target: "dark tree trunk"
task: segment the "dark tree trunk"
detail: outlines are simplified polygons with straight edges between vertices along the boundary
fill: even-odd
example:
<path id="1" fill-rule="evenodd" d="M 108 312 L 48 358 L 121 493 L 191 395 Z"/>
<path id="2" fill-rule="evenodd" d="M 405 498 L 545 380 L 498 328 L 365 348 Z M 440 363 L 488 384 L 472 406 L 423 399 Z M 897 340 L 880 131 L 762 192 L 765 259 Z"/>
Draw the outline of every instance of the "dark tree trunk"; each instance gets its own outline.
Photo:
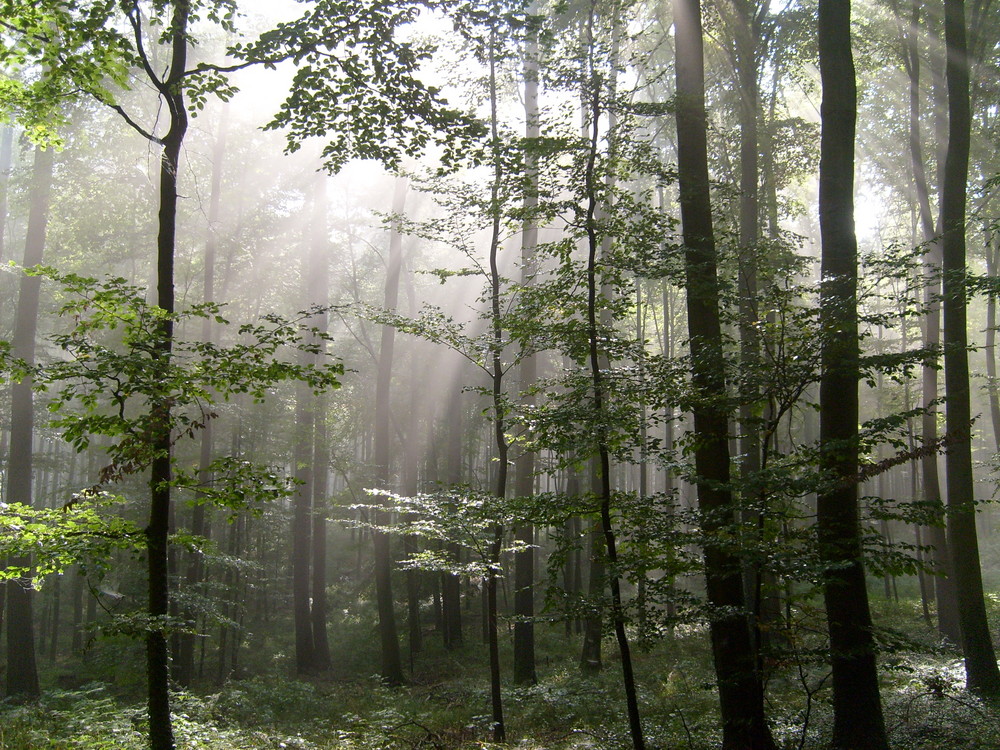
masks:
<path id="1" fill-rule="evenodd" d="M 850 35 L 850 4 L 848 0 L 819 0 L 819 45 L 823 100 L 819 203 L 822 246 L 821 326 L 823 331 L 820 400 L 822 466 L 836 479 L 837 485 L 817 498 L 817 529 L 820 556 L 827 568 L 824 577 L 824 597 L 827 614 L 833 679 L 834 726 L 833 746 L 845 750 L 888 750 L 880 699 L 872 627 L 862 559 L 857 483 L 859 350 L 857 312 L 857 250 L 853 207 L 856 100 L 855 76 Z"/>
<path id="2" fill-rule="evenodd" d="M 212 169 L 204 260 L 203 303 L 215 302 L 215 272 L 220 214 L 222 177 L 226 145 L 228 108 L 224 108 L 212 154 Z M 191 632 L 180 634 L 179 654 L 173 672 L 175 679 L 180 686 L 189 686 L 194 676 L 195 634 Z M 209 488 L 214 480 L 209 468 L 213 455 L 213 417 L 206 415 L 200 437 L 199 470 L 199 483 Z M 191 597 L 205 576 L 204 555 L 199 551 L 193 551 L 189 556 L 185 578 L 185 584 Z M 192 508 L 191 533 L 197 537 L 208 537 L 209 529 L 206 504 L 200 503 Z M 213 328 L 211 315 L 202 320 L 201 339 L 207 343 L 213 340 Z M 197 614 L 189 609 L 183 615 L 192 631 L 196 625 Z"/>
<path id="3" fill-rule="evenodd" d="M 6 253 L 6 231 L 8 215 L 8 198 L 10 177 L 12 165 L 14 128 L 10 126 L 4 126 L 0 138 L 0 260 L 3 260 Z"/>
<path id="4" fill-rule="evenodd" d="M 172 611 L 169 590 L 170 565 L 168 537 L 172 520 L 171 496 L 172 452 L 170 400 L 167 393 L 151 396 L 151 416 L 150 441 L 154 456 L 151 462 L 149 522 L 146 529 L 149 613 L 151 621 L 146 637 L 149 731 L 150 746 L 154 750 L 171 750 L 174 746 L 170 714 L 169 687 L 169 657 L 165 627 L 159 623 Z M 159 142 L 162 146 L 160 169 L 156 271 L 157 306 L 167 314 L 159 324 L 152 356 L 158 367 L 167 367 L 172 354 L 174 299 L 174 258 L 176 239 L 177 191 L 180 154 L 188 124 L 181 83 L 186 66 L 187 46 L 186 32 L 190 8 L 187 0 L 178 0 L 172 4 L 169 39 L 170 60 L 165 79 L 155 81 L 169 113 L 169 129 Z"/>
<path id="5" fill-rule="evenodd" d="M 169 129 L 163 139 L 160 174 L 157 250 L 157 304 L 168 316 L 161 322 L 153 357 L 165 368 L 170 361 L 173 339 L 174 287 L 174 264 L 177 206 L 177 182 L 180 153 L 188 125 L 187 113 L 181 86 L 187 58 L 187 26 L 190 8 L 188 0 L 175 0 L 170 24 L 171 64 L 162 90 L 169 113 Z M 167 617 L 170 605 L 168 557 L 168 539 L 171 511 L 171 420 L 169 399 L 160 394 L 152 402 L 152 446 L 155 456 L 152 462 L 150 483 L 151 497 L 149 524 L 146 528 L 149 612 L 154 623 Z M 151 750 L 173 750 L 174 744 L 170 714 L 169 685 L 169 657 L 165 630 L 152 623 L 146 637 L 148 688 L 149 736 Z"/>
<path id="6" fill-rule="evenodd" d="M 311 461 L 312 511 L 312 527 L 311 531 L 312 557 L 311 605 L 310 614 L 312 636 L 314 669 L 321 671 L 330 670 L 332 663 L 327 628 L 327 548 L 327 533 L 326 526 L 329 489 L 328 482 L 330 455 L 325 409 L 326 400 L 323 395 L 314 395 L 315 420 Z M 321 338 L 328 331 L 329 275 L 326 179 L 325 174 L 318 174 L 313 187 L 313 233 L 309 255 L 310 277 L 310 301 L 322 310 L 315 316 L 313 324 L 319 331 L 314 343 L 320 350 L 314 357 L 318 365 L 323 364 L 322 359 L 325 352 L 325 341 Z"/>
<path id="7" fill-rule="evenodd" d="M 502 311 L 502 282 L 498 260 L 501 243 L 502 209 L 500 198 L 504 177 L 498 130 L 496 66 L 496 29 L 491 27 L 489 35 L 489 82 L 491 135 L 493 151 L 492 156 L 494 170 L 490 199 L 491 229 L 489 252 L 490 284 L 490 316 L 491 344 L 489 372 L 492 389 L 494 440 L 497 456 L 494 497 L 502 503 L 506 500 L 509 458 L 509 446 L 506 435 L 503 351 L 505 346 Z M 490 670 L 491 704 L 494 743 L 506 742 L 506 731 L 503 710 L 498 639 L 497 572 L 499 567 L 504 533 L 503 525 L 496 522 L 486 572 L 487 629 Z M 523 637 L 519 645 L 515 629 L 515 665 L 518 661 L 517 646 L 525 647 Z M 533 672 L 533 641 L 531 647 L 531 668 Z M 531 580 L 528 584 L 529 596 Z"/>
<path id="8" fill-rule="evenodd" d="M 392 589 L 392 556 L 389 534 L 378 529 L 388 521 L 386 512 L 376 508 L 375 515 L 376 529 L 373 533 L 376 592 L 381 650 L 381 677 L 389 685 L 402 684 L 404 680 L 395 617 Z M 374 463 L 379 487 L 388 488 L 390 483 L 390 399 L 395 330 L 392 326 L 384 325 L 381 332 L 376 389 L 375 418 Z M 390 238 L 383 307 L 394 312 L 397 306 L 402 254 L 402 239 L 398 227 L 394 225 Z M 407 185 L 401 178 L 397 178 L 392 207 L 393 214 L 402 214 Z M 377 501 L 383 504 L 384 498 Z"/>
<path id="9" fill-rule="evenodd" d="M 34 594 L 28 578 L 7 583 L 7 696 L 16 699 L 31 699 L 39 694 L 32 606 Z M 25 378 L 11 386 L 11 435 L 5 500 L 31 505 L 33 470 L 33 395 L 31 379 Z M 23 265 L 28 268 L 42 262 L 46 236 L 53 168 L 53 150 L 36 149 L 30 193 L 30 205 Z M 22 276 L 19 283 L 18 301 L 11 354 L 33 364 L 34 358 L 41 278 Z M 30 558 L 11 559 L 11 565 L 30 566 Z"/>
<path id="10" fill-rule="evenodd" d="M 80 655 L 83 650 L 83 602 L 85 577 L 78 567 L 74 569 L 71 599 L 72 614 L 71 618 L 72 626 L 71 651 L 72 655 Z"/>
<path id="11" fill-rule="evenodd" d="M 311 615 L 310 594 L 312 543 L 312 481 L 313 475 L 312 466 L 315 424 L 314 399 L 312 391 L 306 383 L 300 382 L 296 384 L 295 411 L 295 446 L 293 454 L 295 479 L 298 484 L 294 498 L 292 525 L 292 590 L 295 644 L 295 668 L 298 675 L 307 675 L 315 670 L 315 656 Z M 313 362 L 313 354 L 303 351 L 299 355 L 300 365 L 307 366 Z M 306 287 L 310 285 L 311 271 L 308 262 L 303 262 L 303 281 Z"/>
<path id="12" fill-rule="evenodd" d="M 463 643 L 461 601 L 461 581 L 458 575 L 444 572 L 441 577 L 441 594 L 443 637 L 445 647 L 450 650 L 460 648 Z M 455 394 L 446 412 L 447 434 L 447 484 L 454 486 L 462 481 L 462 440 L 464 428 L 462 395 L 460 392 Z M 449 560 L 455 563 L 459 562 L 460 549 L 458 544 L 447 544 Z"/>
<path id="13" fill-rule="evenodd" d="M 515 553 L 514 570 L 514 652 L 513 679 L 516 684 L 535 684 L 537 680 L 535 660 L 534 611 L 534 572 L 535 550 L 530 546 Z M 531 213 L 538 207 L 537 160 L 529 151 L 525 156 L 525 170 L 529 184 L 522 204 L 527 216 L 523 225 L 521 242 L 522 286 L 533 285 L 536 271 L 535 248 L 538 243 L 538 225 Z M 540 137 L 538 90 L 539 75 L 537 31 L 531 27 L 526 38 L 524 57 L 524 104 L 526 124 L 525 137 L 529 144 Z M 535 453 L 525 450 L 515 460 L 515 495 L 521 498 L 528 497 L 534 493 L 535 471 Z M 530 389 L 534 387 L 537 376 L 537 358 L 529 353 L 522 357 L 519 371 L 522 409 L 533 409 L 536 400 Z M 533 545 L 534 527 L 530 524 L 523 524 L 515 530 L 516 539 L 524 545 Z"/>
<path id="14" fill-rule="evenodd" d="M 601 116 L 604 106 L 601 98 L 604 93 L 596 69 L 593 47 L 593 37 L 587 39 L 590 54 L 588 75 L 590 92 L 588 127 L 589 149 L 584 177 L 586 206 L 585 223 L 587 259 L 587 306 L 586 315 L 592 407 L 597 422 L 594 428 L 596 440 L 596 454 L 592 459 L 595 472 L 595 490 L 600 502 L 599 527 L 610 572 L 607 579 L 610 589 L 611 617 L 621 660 L 627 714 L 633 748 L 643 750 L 645 745 L 638 704 L 630 647 L 626 630 L 618 564 L 617 541 L 611 515 L 612 494 L 610 448 L 606 414 L 605 370 L 608 357 L 600 342 L 605 335 L 604 330 L 610 326 L 610 312 L 606 316 L 604 307 L 610 300 L 611 292 L 599 276 L 598 263 L 599 253 L 606 254 L 610 248 L 610 237 L 599 238 L 597 224 L 599 209 L 596 163 L 598 154 Z M 614 77 L 617 73 L 618 29 L 612 30 L 610 96 L 614 98 Z M 607 135 L 611 159 L 615 158 L 616 114 L 612 108 L 608 111 L 609 128 Z M 612 170 L 608 175 L 609 187 L 613 187 L 614 174 Z M 587 32 L 592 33 L 590 22 Z"/>
<path id="15" fill-rule="evenodd" d="M 699 504 L 706 541 L 704 550 L 708 604 L 716 610 L 710 625 L 723 728 L 723 747 L 727 750 L 772 750 L 776 748 L 764 716 L 763 684 L 756 667 L 739 560 L 729 543 L 720 537 L 737 521 L 730 488 L 728 433 L 728 416 L 721 407 L 703 401 L 694 407 L 694 425 L 697 438 L 695 453 Z M 698 391 L 712 396 L 725 394 L 716 252 L 713 231 L 707 155 L 707 125 L 704 100 L 704 64 L 700 6 L 697 0 L 674 0 L 677 96 L 678 178 L 685 256 L 688 318 L 693 382 Z"/>
<path id="16" fill-rule="evenodd" d="M 915 0 L 911 5 L 911 16 L 906 35 L 906 66 L 909 82 L 909 153 L 920 226 L 925 244 L 923 346 L 933 352 L 940 344 L 941 245 L 935 229 L 923 154 L 920 121 L 920 58 L 918 45 L 919 5 Z M 941 635 L 956 644 L 960 642 L 957 605 L 944 525 L 945 517 L 938 473 L 938 457 L 935 452 L 922 457 L 920 461 L 923 499 L 937 514 L 940 523 L 928 529 L 928 541 L 933 548 L 934 561 L 938 574 L 934 578 L 935 598 L 937 603 L 938 629 Z M 921 421 L 921 435 L 924 446 L 937 443 L 937 414 L 932 403 L 938 396 L 938 356 L 930 353 L 922 366 L 922 407 L 925 411 Z M 939 138 L 946 138 L 940 127 L 945 113 L 935 112 Z M 940 178 L 943 164 L 942 150 L 939 143 L 938 169 Z M 936 79 L 934 87 L 936 93 L 942 86 Z"/>
<path id="17" fill-rule="evenodd" d="M 971 418 L 966 301 L 966 208 L 971 122 L 969 95 L 969 59 L 967 54 L 964 0 L 945 0 L 946 73 L 948 96 L 949 132 L 941 204 L 943 260 L 943 331 L 947 434 L 954 441 L 946 451 L 948 524 L 947 530 L 955 583 L 968 689 L 984 696 L 1000 697 L 1000 676 L 987 622 L 975 520 L 976 516 L 971 448 Z"/>

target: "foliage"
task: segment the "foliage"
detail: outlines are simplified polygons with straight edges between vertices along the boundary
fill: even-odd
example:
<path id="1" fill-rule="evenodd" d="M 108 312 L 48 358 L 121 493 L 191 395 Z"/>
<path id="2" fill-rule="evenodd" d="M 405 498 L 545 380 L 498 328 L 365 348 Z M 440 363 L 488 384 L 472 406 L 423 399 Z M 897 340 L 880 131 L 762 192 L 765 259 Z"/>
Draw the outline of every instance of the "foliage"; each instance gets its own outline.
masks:
<path id="1" fill-rule="evenodd" d="M 244 393 L 260 402 L 282 382 L 301 382 L 317 392 L 338 387 L 343 366 L 328 359 L 318 364 L 302 364 L 293 355 L 297 350 L 319 355 L 327 337 L 308 321 L 321 310 L 313 308 L 289 319 L 270 313 L 259 322 L 241 325 L 233 332 L 237 340 L 230 345 L 176 339 L 169 361 L 162 356 L 163 324 L 210 318 L 219 325 L 228 324 L 217 305 L 208 303 L 171 315 L 145 301 L 145 290 L 114 277 L 98 280 L 39 266 L 25 272 L 54 281 L 63 300 L 59 313 L 70 326 L 50 336 L 57 355 L 29 370 L 35 388 L 48 396 L 50 422 L 77 451 L 84 451 L 98 436 L 110 462 L 101 469 L 97 484 L 74 495 L 58 509 L 34 509 L 17 502 L 4 504 L 0 516 L 0 555 L 36 554 L 35 569 L 6 568 L 4 578 L 29 575 L 37 580 L 88 558 L 106 561 L 114 550 L 138 550 L 144 545 L 144 533 L 128 521 L 105 512 L 116 499 L 101 489 L 145 470 L 157 454 L 150 439 L 153 429 L 153 405 L 169 403 L 173 442 L 192 437 L 217 415 L 213 409 L 219 402 Z M 179 467 L 170 484 L 193 492 L 200 502 L 218 505 L 234 512 L 290 496 L 294 489 L 292 481 L 280 473 L 237 456 L 221 456 L 209 466 L 219 480 L 205 487 L 199 475 Z"/>
<path id="2" fill-rule="evenodd" d="M 252 43 L 234 45 L 230 53 L 250 63 L 258 62 L 272 65 L 281 59 L 291 59 L 298 66 L 289 96 L 268 128 L 288 128 L 288 151 L 297 151 L 308 138 L 323 137 L 329 139 L 323 150 L 324 164 L 333 173 L 352 158 L 378 160 L 392 170 L 398 168 L 405 156 L 417 156 L 432 141 L 443 148 L 443 162 L 457 164 L 465 147 L 484 133 L 481 123 L 450 107 L 437 87 L 425 85 L 419 78 L 420 65 L 433 54 L 433 46 L 400 39 L 402 29 L 415 21 L 426 4 L 420 0 L 378 0 L 318 0 L 301 18 L 281 24 Z"/>
<path id="3" fill-rule="evenodd" d="M 142 546 L 142 531 L 128 520 L 107 512 L 113 504 L 121 502 L 120 498 L 101 492 L 85 491 L 60 508 L 35 508 L 19 503 L 0 503 L 0 556 L 35 560 L 34 566 L 7 565 L 0 572 L 0 581 L 19 579 L 28 579 L 37 588 L 48 575 L 61 572 L 72 565 L 83 562 L 99 569 L 106 567 L 116 550 L 134 551 Z"/>

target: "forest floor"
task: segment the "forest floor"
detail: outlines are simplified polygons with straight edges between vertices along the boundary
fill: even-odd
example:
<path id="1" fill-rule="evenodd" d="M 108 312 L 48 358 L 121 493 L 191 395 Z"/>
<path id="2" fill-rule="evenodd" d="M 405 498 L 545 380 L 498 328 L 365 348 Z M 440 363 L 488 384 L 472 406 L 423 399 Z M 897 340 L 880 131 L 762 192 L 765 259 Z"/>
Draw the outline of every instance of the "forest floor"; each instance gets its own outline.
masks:
<path id="1" fill-rule="evenodd" d="M 334 674 L 307 680 L 292 679 L 287 672 L 288 655 L 250 645 L 241 678 L 174 694 L 174 717 L 178 748 L 185 750 L 225 750 L 440 749 L 489 747 L 490 725 L 485 649 L 478 641 L 479 629 L 469 626 L 464 649 L 444 651 L 429 631 L 425 651 L 414 656 L 411 683 L 395 690 L 382 686 L 375 676 L 357 678 L 374 664 L 372 633 L 342 628 L 333 640 L 334 660 L 341 659 Z M 883 702 L 893 748 L 900 750 L 1000 750 L 1000 708 L 988 706 L 964 691 L 962 669 L 955 653 L 934 644 L 933 632 L 920 621 L 915 602 L 880 603 L 876 621 L 894 623 L 894 630 L 880 629 Z M 0 749 L 5 750 L 139 750 L 144 747 L 145 714 L 141 694 L 143 680 L 139 647 L 98 641 L 85 667 L 57 661 L 48 665 L 42 682 L 62 685 L 95 678 L 67 689 L 48 689 L 37 704 L 18 706 L 0 702 Z M 561 625 L 538 626 L 538 685 L 518 688 L 505 681 L 504 706 L 510 745 L 527 749 L 629 748 L 619 665 L 612 643 L 606 640 L 604 670 L 586 677 L 576 668 L 577 637 L 567 641 Z M 663 750 L 706 750 L 719 747 L 716 695 L 705 632 L 694 628 L 680 632 L 637 654 L 637 675 L 648 747 Z M 822 749 L 830 728 L 828 668 L 809 649 L 804 637 L 772 669 L 768 685 L 768 712 L 782 750 Z M 135 653 L 134 671 L 123 667 L 125 657 Z M 255 663 L 250 656 L 277 653 L 266 662 Z"/>

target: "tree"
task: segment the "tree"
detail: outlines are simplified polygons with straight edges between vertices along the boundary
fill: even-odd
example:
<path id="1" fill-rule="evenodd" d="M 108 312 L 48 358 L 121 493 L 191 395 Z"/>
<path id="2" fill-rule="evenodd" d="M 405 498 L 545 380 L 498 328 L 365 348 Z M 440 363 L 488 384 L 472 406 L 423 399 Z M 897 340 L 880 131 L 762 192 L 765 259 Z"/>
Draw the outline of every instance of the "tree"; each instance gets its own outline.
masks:
<path id="1" fill-rule="evenodd" d="M 820 0 L 818 33 L 823 97 L 820 175 L 820 221 L 822 240 L 822 280 L 820 310 L 822 333 L 822 374 L 820 386 L 821 450 L 822 467 L 830 472 L 832 486 L 820 493 L 817 502 L 817 534 L 820 558 L 826 566 L 823 581 L 833 675 L 834 724 L 833 745 L 838 748 L 885 750 L 888 746 L 878 689 L 873 633 L 863 569 L 857 489 L 858 461 L 858 409 L 859 353 L 857 310 L 857 248 L 853 210 L 855 134 L 857 98 L 850 32 L 850 0 Z"/>
<path id="2" fill-rule="evenodd" d="M 966 208 L 971 122 L 969 95 L 969 60 L 967 50 L 964 0 L 945 0 L 945 24 L 949 128 L 941 203 L 943 271 L 943 334 L 947 432 L 955 442 L 946 450 L 948 542 L 955 584 L 968 689 L 985 696 L 1000 697 L 1000 674 L 987 623 L 976 528 L 971 445 L 971 419 L 966 300 Z"/>
<path id="3" fill-rule="evenodd" d="M 678 177 L 686 277 L 688 324 L 693 385 L 699 394 L 694 410 L 695 452 L 699 509 L 704 536 L 705 571 L 708 603 L 713 610 L 710 630 L 723 724 L 723 748 L 735 750 L 771 750 L 776 747 L 765 719 L 763 683 L 756 667 L 738 558 L 724 538 L 737 520 L 731 494 L 728 439 L 728 416 L 725 410 L 725 376 L 720 318 L 716 251 L 713 228 L 707 154 L 707 125 L 704 100 L 704 63 L 700 5 L 696 0 L 673 0 L 676 52 Z"/>
<path id="4" fill-rule="evenodd" d="M 538 224 L 532 215 L 539 203 L 538 189 L 537 160 L 530 151 L 541 135 L 539 103 L 538 19 L 529 16 L 525 33 L 523 71 L 524 87 L 525 143 L 524 177 L 527 182 L 523 203 L 526 216 L 523 224 L 521 242 L 521 286 L 532 285 L 536 273 L 535 250 L 538 243 Z M 514 589 L 514 658 L 513 679 L 516 684 L 534 684 L 538 681 L 535 666 L 534 608 L 534 528 L 532 524 L 525 524 L 517 529 L 518 539 L 525 548 L 515 556 Z M 515 493 L 519 498 L 533 495 L 535 483 L 535 451 L 524 448 L 515 460 Z M 530 411 L 535 403 L 534 388 L 536 384 L 538 367 L 537 357 L 532 352 L 523 352 L 519 370 L 522 411 Z"/>
<path id="5" fill-rule="evenodd" d="M 373 534 L 375 553 L 375 576 L 382 664 L 381 669 L 382 679 L 389 684 L 400 684 L 404 682 L 395 618 L 391 581 L 393 563 L 389 535 L 383 528 L 387 523 L 386 512 L 376 507 Z M 390 391 L 392 375 L 395 327 L 383 323 L 380 340 L 375 400 L 374 464 L 379 487 L 388 487 L 390 478 Z M 402 261 L 402 236 L 398 226 L 394 224 L 391 232 L 384 290 L 384 310 L 394 311 L 397 305 L 400 273 Z M 392 216 L 401 217 L 404 208 L 407 186 L 403 179 L 397 178 L 392 207 Z"/>
<path id="6" fill-rule="evenodd" d="M 39 686 L 35 655 L 35 639 L 30 579 L 26 578 L 7 585 L 7 695 L 18 699 L 38 697 Z M 34 430 L 35 414 L 32 379 L 25 376 L 11 387 L 11 447 L 7 470 L 6 498 L 28 505 L 32 504 Z M 45 246 L 54 158 L 52 148 L 36 147 L 31 186 L 31 205 L 25 243 L 24 267 L 41 264 Z M 34 363 L 41 279 L 24 275 L 20 281 L 12 350 L 13 356 L 21 358 L 30 368 Z M 11 565 L 30 565 L 30 559 L 13 559 Z"/>

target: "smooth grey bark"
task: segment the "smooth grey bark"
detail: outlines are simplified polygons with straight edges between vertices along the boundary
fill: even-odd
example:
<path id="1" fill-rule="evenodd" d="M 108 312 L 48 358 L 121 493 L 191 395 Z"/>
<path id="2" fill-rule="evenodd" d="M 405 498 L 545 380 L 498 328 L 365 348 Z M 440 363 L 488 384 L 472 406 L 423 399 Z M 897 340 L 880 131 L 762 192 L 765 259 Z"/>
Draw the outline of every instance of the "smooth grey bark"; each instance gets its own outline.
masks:
<path id="1" fill-rule="evenodd" d="M 295 417 L 293 457 L 294 475 L 297 485 L 293 500 L 292 535 L 291 542 L 293 622 L 295 643 L 295 670 L 298 675 L 307 675 L 315 670 L 315 653 L 311 613 L 312 508 L 313 490 L 312 481 L 313 477 L 312 466 L 314 447 L 315 418 L 313 393 L 305 382 L 297 382 L 295 390 Z M 309 291 L 312 275 L 311 265 L 306 258 L 302 263 L 301 273 L 303 286 Z M 313 362 L 313 355 L 306 351 L 299 351 L 299 364 L 306 367 Z"/>
<path id="2" fill-rule="evenodd" d="M 7 625 L 7 696 L 16 699 L 29 699 L 39 696 L 39 686 L 36 659 L 33 608 L 34 593 L 28 578 L 8 582 L 6 599 Z M 34 414 L 33 387 L 31 378 L 24 378 L 11 386 L 11 431 L 5 500 L 32 505 Z M 30 192 L 30 206 L 23 261 L 24 267 L 32 267 L 42 262 L 46 239 L 54 161 L 53 150 L 36 148 Z M 20 279 L 11 354 L 30 364 L 34 363 L 41 279 L 24 275 Z M 13 566 L 31 566 L 31 558 L 17 558 L 10 561 Z"/>
<path id="3" fill-rule="evenodd" d="M 458 574 L 443 572 L 441 578 L 442 628 L 443 642 L 446 649 L 451 650 L 462 648 L 463 638 L 461 600 L 461 580 Z M 446 456 L 446 483 L 452 486 L 460 484 L 463 478 L 463 435 L 465 430 L 464 419 L 463 395 L 460 391 L 453 396 L 446 411 L 447 439 Z M 461 550 L 457 543 L 447 543 L 447 554 L 452 562 L 459 562 Z"/>

